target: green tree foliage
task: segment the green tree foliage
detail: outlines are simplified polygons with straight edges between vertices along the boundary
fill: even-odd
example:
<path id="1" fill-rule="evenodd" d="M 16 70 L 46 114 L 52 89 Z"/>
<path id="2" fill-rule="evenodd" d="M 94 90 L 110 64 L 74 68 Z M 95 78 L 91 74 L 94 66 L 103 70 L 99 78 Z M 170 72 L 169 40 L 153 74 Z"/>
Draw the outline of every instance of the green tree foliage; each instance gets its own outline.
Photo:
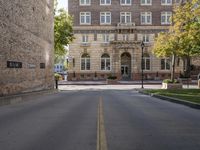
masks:
<path id="1" fill-rule="evenodd" d="M 176 56 L 182 57 L 187 59 L 187 75 L 189 71 L 190 73 L 190 58 L 193 56 L 199 56 L 200 54 L 200 4 L 199 0 L 191 0 L 183 3 L 179 5 L 174 7 L 173 17 L 171 18 L 172 22 L 172 24 L 170 27 L 169 32 L 164 33 L 160 33 L 156 39 L 153 50 L 154 54 L 159 57 L 168 57 L 173 56 L 172 63 L 172 81 L 174 78 L 174 74 L 175 60 Z"/>
<path id="2" fill-rule="evenodd" d="M 55 57 L 59 57 L 65 55 L 66 53 L 66 48 L 69 43 L 73 41 L 74 38 L 73 34 L 72 23 L 72 18 L 64 9 L 56 10 L 57 3 L 56 2 L 58 1 L 55 1 L 55 5 L 54 12 L 55 16 L 54 17 L 54 47 Z"/>
<path id="3" fill-rule="evenodd" d="M 175 8 L 175 13 L 173 17 L 173 20 L 174 24 L 171 30 L 172 30 L 176 33 L 174 34 L 179 37 L 180 41 L 179 40 L 180 50 L 180 54 L 183 56 L 195 56 L 200 54 L 200 4 L 199 0 L 192 0 L 192 2 L 189 1 Z"/>

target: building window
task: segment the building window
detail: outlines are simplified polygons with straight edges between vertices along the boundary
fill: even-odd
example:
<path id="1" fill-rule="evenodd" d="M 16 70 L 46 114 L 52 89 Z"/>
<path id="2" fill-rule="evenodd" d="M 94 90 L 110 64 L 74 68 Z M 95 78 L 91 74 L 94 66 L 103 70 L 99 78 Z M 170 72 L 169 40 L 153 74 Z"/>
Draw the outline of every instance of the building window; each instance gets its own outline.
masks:
<path id="1" fill-rule="evenodd" d="M 110 41 L 110 39 L 109 34 L 104 34 L 102 35 L 103 41 L 103 43 L 109 43 Z"/>
<path id="2" fill-rule="evenodd" d="M 131 12 L 121 12 L 120 15 L 120 22 L 123 23 L 131 23 Z"/>
<path id="3" fill-rule="evenodd" d="M 88 35 L 82 35 L 82 43 L 88 43 Z"/>
<path id="4" fill-rule="evenodd" d="M 101 57 L 101 70 L 110 70 L 110 56 L 107 54 L 103 54 Z"/>
<path id="5" fill-rule="evenodd" d="M 81 60 L 81 70 L 90 70 L 90 56 L 86 53 L 82 55 Z"/>
<path id="6" fill-rule="evenodd" d="M 141 5 L 152 5 L 152 0 L 141 0 Z"/>
<path id="7" fill-rule="evenodd" d="M 120 0 L 120 4 L 123 5 L 131 5 L 131 0 Z"/>
<path id="8" fill-rule="evenodd" d="M 172 15 L 172 12 L 162 12 L 161 15 L 161 24 L 171 24 L 171 20 L 170 19 Z"/>
<path id="9" fill-rule="evenodd" d="M 80 12 L 80 24 L 91 24 L 91 13 L 89 12 Z"/>
<path id="10" fill-rule="evenodd" d="M 142 12 L 141 15 L 141 24 L 152 24 L 152 13 L 150 12 Z"/>
<path id="11" fill-rule="evenodd" d="M 161 5 L 172 5 L 172 0 L 161 0 Z"/>
<path id="12" fill-rule="evenodd" d="M 122 36 L 122 40 L 125 41 L 129 41 L 129 35 L 127 34 L 123 34 Z"/>
<path id="13" fill-rule="evenodd" d="M 89 0 L 80 0 L 79 3 L 81 5 L 90 5 L 91 3 L 91 1 Z"/>
<path id="14" fill-rule="evenodd" d="M 161 70 L 170 70 L 170 59 L 168 58 L 164 58 L 166 59 L 161 59 Z"/>
<path id="15" fill-rule="evenodd" d="M 143 70 L 150 70 L 150 57 L 148 53 L 145 53 L 143 58 L 143 62 L 142 66 Z"/>
<path id="16" fill-rule="evenodd" d="M 111 0 L 100 0 L 100 5 L 111 5 Z"/>
<path id="17" fill-rule="evenodd" d="M 149 43 L 150 41 L 150 35 L 148 34 L 143 34 L 142 37 L 143 42 L 145 43 Z"/>
<path id="18" fill-rule="evenodd" d="M 111 24 L 111 13 L 109 12 L 101 12 L 100 15 L 100 24 Z"/>

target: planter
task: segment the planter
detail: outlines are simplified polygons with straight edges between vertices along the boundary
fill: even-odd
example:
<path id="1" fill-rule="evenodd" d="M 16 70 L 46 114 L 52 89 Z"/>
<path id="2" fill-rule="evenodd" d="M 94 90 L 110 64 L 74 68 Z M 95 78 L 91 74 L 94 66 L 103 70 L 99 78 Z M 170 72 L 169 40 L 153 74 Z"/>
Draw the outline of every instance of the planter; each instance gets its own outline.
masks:
<path id="1" fill-rule="evenodd" d="M 118 80 L 116 79 L 108 79 L 106 80 L 107 84 L 117 84 L 118 82 Z"/>
<path id="2" fill-rule="evenodd" d="M 162 89 L 182 89 L 182 83 L 162 83 Z"/>
<path id="3" fill-rule="evenodd" d="M 198 87 L 200 90 L 200 78 L 198 81 Z"/>

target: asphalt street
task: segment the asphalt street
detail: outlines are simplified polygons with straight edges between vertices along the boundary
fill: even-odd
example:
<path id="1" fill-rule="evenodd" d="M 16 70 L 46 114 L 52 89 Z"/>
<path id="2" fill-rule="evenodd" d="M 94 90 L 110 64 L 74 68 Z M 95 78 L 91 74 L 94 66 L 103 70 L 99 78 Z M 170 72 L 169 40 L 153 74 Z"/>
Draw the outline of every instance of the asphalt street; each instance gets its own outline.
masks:
<path id="1" fill-rule="evenodd" d="M 48 95 L 32 100 L 17 104 L 0 107 L 0 150 L 99 150 L 99 142 L 103 144 L 106 148 L 100 150 L 200 150 L 200 111 L 189 107 L 161 100 L 144 95 L 142 95 L 131 89 L 124 90 L 114 89 L 88 89 L 86 90 L 80 90 L 62 91 L 56 94 Z M 102 131 L 103 138 L 98 138 Z"/>

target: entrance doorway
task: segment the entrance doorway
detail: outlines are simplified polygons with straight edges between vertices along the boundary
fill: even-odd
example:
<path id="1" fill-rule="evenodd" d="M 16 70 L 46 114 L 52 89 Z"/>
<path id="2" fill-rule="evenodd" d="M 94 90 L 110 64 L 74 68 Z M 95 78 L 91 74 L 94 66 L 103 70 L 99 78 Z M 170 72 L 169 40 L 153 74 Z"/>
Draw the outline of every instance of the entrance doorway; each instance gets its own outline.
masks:
<path id="1" fill-rule="evenodd" d="M 121 74 L 123 78 L 130 76 L 129 75 L 129 69 L 127 65 L 122 65 L 121 68 Z"/>
<path id="2" fill-rule="evenodd" d="M 121 56 L 121 74 L 122 80 L 127 80 L 131 79 L 131 56 L 128 52 L 124 52 Z"/>

